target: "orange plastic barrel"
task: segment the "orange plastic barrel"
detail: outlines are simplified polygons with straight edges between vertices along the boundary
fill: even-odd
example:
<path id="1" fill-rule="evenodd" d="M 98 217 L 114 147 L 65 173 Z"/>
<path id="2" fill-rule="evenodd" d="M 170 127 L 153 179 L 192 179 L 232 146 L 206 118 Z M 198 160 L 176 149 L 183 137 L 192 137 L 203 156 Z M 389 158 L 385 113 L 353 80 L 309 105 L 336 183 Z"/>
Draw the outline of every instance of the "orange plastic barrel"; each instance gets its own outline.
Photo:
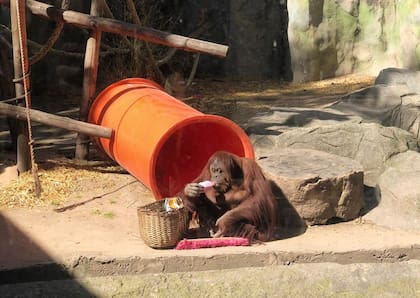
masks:
<path id="1" fill-rule="evenodd" d="M 211 155 L 218 150 L 224 150 L 243 157 L 254 158 L 254 153 L 252 145 L 248 137 L 240 127 L 230 120 L 220 116 L 203 114 L 166 93 L 159 85 L 149 80 L 137 78 L 131 78 L 119 81 L 110 85 L 100 93 L 92 104 L 89 115 L 89 122 L 99 125 L 112 128 L 113 132 L 111 139 L 97 138 L 95 140 L 105 153 L 148 187 L 157 199 L 174 196 L 189 182 L 193 180 L 200 172 Z"/>

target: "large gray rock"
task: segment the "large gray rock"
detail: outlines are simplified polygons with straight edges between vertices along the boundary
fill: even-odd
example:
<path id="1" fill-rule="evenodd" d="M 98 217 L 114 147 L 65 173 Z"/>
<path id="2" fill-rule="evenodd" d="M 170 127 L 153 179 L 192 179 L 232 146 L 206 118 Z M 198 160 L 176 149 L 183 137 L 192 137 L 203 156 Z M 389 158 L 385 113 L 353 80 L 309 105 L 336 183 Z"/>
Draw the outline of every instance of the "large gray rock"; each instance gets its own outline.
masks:
<path id="1" fill-rule="evenodd" d="M 388 160 L 385 165 L 386 169 L 379 179 L 378 184 L 378 190 L 379 202 L 378 206 L 365 215 L 364 218 L 372 221 L 377 224 L 393 228 L 397 228 L 413 230 L 420 230 L 420 153 L 412 151 L 408 151 L 397 155 Z"/>
<path id="2" fill-rule="evenodd" d="M 299 149 L 295 150 L 289 149 L 285 149 L 268 155 L 263 159 L 259 160 L 260 165 L 269 179 L 273 180 L 279 187 L 286 198 L 293 206 L 301 218 L 308 224 L 324 224 L 336 219 L 349 220 L 356 218 L 358 216 L 363 205 L 363 173 L 362 166 L 357 162 L 353 160 L 319 151 Z"/>
<path id="3" fill-rule="evenodd" d="M 267 111 L 261 112 L 249 119 L 241 125 L 246 129 L 247 134 L 253 138 L 259 135 L 279 135 L 284 132 L 291 130 L 297 127 L 308 127 L 328 125 L 336 124 L 349 121 L 355 123 L 359 123 L 363 120 L 360 116 L 344 113 L 334 109 L 326 108 L 322 109 L 290 107 L 272 107 Z"/>
<path id="4" fill-rule="evenodd" d="M 264 156 L 284 148 L 303 149 L 314 149 L 349 158 L 359 161 L 363 167 L 365 175 L 365 184 L 369 186 L 375 186 L 379 175 L 383 172 L 383 165 L 385 161 L 396 154 L 410 150 L 418 151 L 418 145 L 417 140 L 411 133 L 395 127 L 384 127 L 375 123 L 363 123 L 359 124 L 351 123 L 343 123 L 334 125 L 300 128 L 285 132 L 278 136 L 268 135 L 263 135 L 256 137 L 253 141 L 257 156 Z"/>
<path id="5" fill-rule="evenodd" d="M 420 71 L 416 71 L 407 69 L 399 68 L 387 68 L 380 71 L 375 81 L 375 84 L 396 85 L 404 85 L 408 88 L 410 93 L 415 93 L 420 94 L 420 87 L 418 83 L 420 82 Z"/>
<path id="6" fill-rule="evenodd" d="M 387 126 L 395 126 L 400 128 L 406 130 L 414 135 L 420 142 L 420 94 L 413 94 L 409 95 L 405 95 L 401 97 L 401 105 L 396 106 L 391 112 L 385 120 L 384 118 L 383 124 Z"/>
<path id="7" fill-rule="evenodd" d="M 412 71 L 404 69 L 398 69 L 392 68 L 381 71 L 376 80 L 377 85 L 372 86 L 352 93 L 339 99 L 339 100 L 328 108 L 337 110 L 345 114 L 352 115 L 356 115 L 362 118 L 364 122 L 376 122 L 386 126 L 393 126 L 401 128 L 412 133 L 420 140 L 420 94 L 417 93 L 420 89 L 417 84 L 420 80 L 420 72 Z"/>
<path id="8" fill-rule="evenodd" d="M 402 102 L 401 96 L 410 92 L 409 88 L 405 85 L 393 85 L 389 86 L 385 85 L 375 85 L 352 93 L 341 98 L 334 104 L 330 106 L 330 108 L 349 114 L 357 115 L 363 118 L 364 122 L 372 122 L 383 123 L 390 115 L 395 108 L 401 106 Z"/>

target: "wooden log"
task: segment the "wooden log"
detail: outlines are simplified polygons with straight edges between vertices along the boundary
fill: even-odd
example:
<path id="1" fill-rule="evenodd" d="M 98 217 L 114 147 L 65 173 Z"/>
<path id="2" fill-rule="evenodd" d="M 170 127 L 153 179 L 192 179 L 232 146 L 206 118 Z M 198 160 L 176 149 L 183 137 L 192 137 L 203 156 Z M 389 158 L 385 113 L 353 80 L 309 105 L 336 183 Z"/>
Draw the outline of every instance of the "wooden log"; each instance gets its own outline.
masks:
<path id="1" fill-rule="evenodd" d="M 89 135 L 98 137 L 107 138 L 111 138 L 113 130 L 109 128 L 81 121 L 76 120 L 66 117 L 59 116 L 37 110 L 33 109 L 30 109 L 30 119 L 33 121 L 60 128 Z M 18 119 L 22 120 L 26 119 L 26 108 L 0 102 L 0 113 Z"/>
<path id="2" fill-rule="evenodd" d="M 173 34 L 146 27 L 140 25 L 132 24 L 113 19 L 104 18 L 92 16 L 78 12 L 69 10 L 64 11 L 53 6 L 33 0 L 27 0 L 26 4 L 32 13 L 39 16 L 54 20 L 62 19 L 65 23 L 84 28 L 97 29 L 101 31 L 111 33 L 129 36 L 158 44 L 189 51 L 209 54 L 221 57 L 227 57 L 228 46 Z"/>
<path id="3" fill-rule="evenodd" d="M 18 1 L 12 1 L 10 4 L 11 26 L 12 30 L 13 58 L 14 69 L 15 89 L 16 97 L 21 97 L 25 94 L 24 85 L 24 80 L 29 83 L 29 77 L 24 75 L 28 72 L 27 68 L 23 69 L 25 65 L 22 64 L 22 58 L 27 57 L 26 38 L 26 26 L 25 7 L 22 7 L 24 2 Z M 29 131 L 25 116 L 20 121 L 16 121 L 16 135 L 17 133 L 16 148 L 17 168 L 19 173 L 25 172 L 31 169 L 31 163 L 29 143 Z M 18 100 L 17 105 L 22 107 L 26 106 L 25 100 Z M 19 22 L 21 27 L 21 37 L 19 32 Z M 21 39 L 22 37 L 22 49 L 21 46 Z"/>

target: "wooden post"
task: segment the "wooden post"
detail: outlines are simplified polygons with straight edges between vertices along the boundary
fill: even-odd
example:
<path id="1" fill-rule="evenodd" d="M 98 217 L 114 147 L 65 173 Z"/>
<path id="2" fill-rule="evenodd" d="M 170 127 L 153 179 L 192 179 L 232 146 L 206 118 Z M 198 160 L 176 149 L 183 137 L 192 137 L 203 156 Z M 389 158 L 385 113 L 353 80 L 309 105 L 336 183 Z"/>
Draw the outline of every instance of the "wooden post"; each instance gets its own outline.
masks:
<path id="1" fill-rule="evenodd" d="M 83 93 L 82 102 L 81 100 L 80 109 L 79 120 L 87 122 L 90 106 L 95 95 L 98 70 L 98 66 L 101 38 L 101 30 L 93 27 L 86 45 L 86 50 L 84 64 Z M 84 134 L 79 133 L 76 140 L 75 159 L 82 160 L 88 160 L 89 146 L 90 137 Z M 100 5 L 100 0 L 91 0 L 90 16 L 98 16 Z"/>
<path id="2" fill-rule="evenodd" d="M 10 3 L 11 25 L 12 33 L 13 55 L 14 71 L 15 93 L 17 97 L 24 95 L 24 89 L 23 80 L 29 78 L 23 78 L 22 61 L 21 53 L 26 54 L 27 53 L 26 42 L 26 22 L 21 23 L 22 29 L 23 48 L 21 52 L 20 41 L 18 26 L 18 4 L 16 0 L 12 0 Z M 17 168 L 19 173 L 25 172 L 31 169 L 31 164 L 29 144 L 29 135 L 27 123 L 26 121 L 17 121 L 17 125 L 16 129 L 17 133 Z M 24 6 L 19 12 L 23 15 L 21 20 L 26 20 L 25 12 L 26 10 Z M 19 100 L 17 106 L 25 107 L 26 105 L 24 100 Z"/>
<path id="3" fill-rule="evenodd" d="M 92 0 L 91 5 L 91 14 L 89 15 L 69 10 L 62 10 L 50 5 L 34 0 L 26 0 L 26 4 L 33 14 L 53 20 L 58 20 L 63 21 L 67 24 L 74 25 L 83 28 L 88 28 L 92 30 L 90 37 L 87 42 L 86 51 L 83 90 L 83 98 L 81 103 L 79 119 L 83 121 L 87 121 L 87 116 L 91 102 L 95 94 L 100 41 L 102 31 L 122 35 L 129 36 L 149 42 L 151 42 L 188 51 L 210 54 L 221 57 L 226 57 L 228 49 L 227 46 L 169 33 L 149 28 L 134 24 L 127 23 L 113 19 L 102 18 L 97 16 L 97 11 L 100 4 L 97 0 Z M 76 151 L 75 155 L 76 159 L 87 159 L 88 153 L 88 138 L 84 135 L 79 133 L 76 143 Z M 14 50 L 19 48 L 13 44 Z M 13 1 L 9 4 L 12 8 Z"/>

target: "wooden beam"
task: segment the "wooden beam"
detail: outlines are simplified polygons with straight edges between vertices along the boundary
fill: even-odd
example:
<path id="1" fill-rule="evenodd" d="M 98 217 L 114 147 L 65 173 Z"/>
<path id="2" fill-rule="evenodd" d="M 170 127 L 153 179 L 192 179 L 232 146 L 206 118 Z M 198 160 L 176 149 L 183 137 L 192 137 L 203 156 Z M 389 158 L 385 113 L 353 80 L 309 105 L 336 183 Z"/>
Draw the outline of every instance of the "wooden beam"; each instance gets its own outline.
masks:
<path id="1" fill-rule="evenodd" d="M 180 49 L 186 51 L 198 52 L 222 57 L 226 57 L 228 49 L 227 46 L 174 34 L 169 33 L 146 27 L 140 25 L 132 24 L 113 19 L 92 16 L 78 12 L 69 10 L 64 11 L 53 6 L 33 0 L 27 0 L 26 3 L 27 6 L 33 14 L 39 16 L 54 20 L 62 20 L 68 24 L 84 28 L 95 29 L 105 32 L 129 36 L 150 42 Z"/>
<path id="2" fill-rule="evenodd" d="M 76 120 L 66 117 L 59 116 L 37 110 L 33 109 L 30 109 L 30 118 L 32 121 L 41 123 L 56 127 L 89 135 L 98 137 L 107 138 L 107 139 L 111 138 L 113 130 L 109 128 L 81 121 Z M 26 119 L 26 108 L 0 102 L 0 113 L 17 119 L 24 120 Z"/>

